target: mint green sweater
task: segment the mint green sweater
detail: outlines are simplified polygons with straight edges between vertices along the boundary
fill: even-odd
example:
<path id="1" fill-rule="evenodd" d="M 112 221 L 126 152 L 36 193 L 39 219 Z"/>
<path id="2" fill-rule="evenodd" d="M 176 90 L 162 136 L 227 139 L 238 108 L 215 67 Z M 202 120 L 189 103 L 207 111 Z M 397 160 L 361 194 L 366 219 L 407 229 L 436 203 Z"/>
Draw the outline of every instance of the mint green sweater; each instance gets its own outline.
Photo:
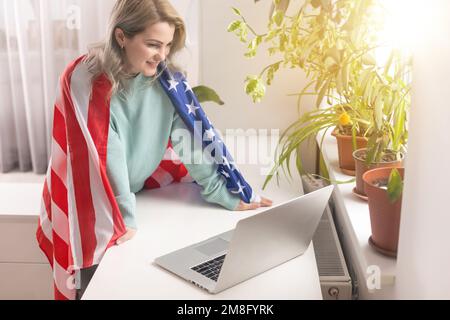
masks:
<path id="1" fill-rule="evenodd" d="M 150 177 L 157 168 L 163 157 L 170 137 L 175 151 L 180 157 L 192 178 L 202 187 L 201 195 L 207 202 L 219 204 L 229 210 L 235 210 L 240 201 L 239 197 L 230 193 L 227 189 L 225 180 L 217 172 L 217 165 L 206 162 L 193 161 L 205 156 L 200 143 L 194 144 L 194 136 L 190 133 L 192 150 L 191 157 L 187 158 L 181 150 L 184 139 L 173 133 L 178 129 L 188 129 L 174 108 L 170 100 L 158 81 L 149 86 L 148 82 L 153 79 L 140 74 L 130 81 L 129 88 L 125 96 L 116 94 L 112 97 L 110 107 L 111 112 L 107 156 L 107 172 L 114 194 L 127 227 L 137 229 L 137 224 L 135 216 L 136 206 L 135 194 L 143 189 L 145 181 Z"/>

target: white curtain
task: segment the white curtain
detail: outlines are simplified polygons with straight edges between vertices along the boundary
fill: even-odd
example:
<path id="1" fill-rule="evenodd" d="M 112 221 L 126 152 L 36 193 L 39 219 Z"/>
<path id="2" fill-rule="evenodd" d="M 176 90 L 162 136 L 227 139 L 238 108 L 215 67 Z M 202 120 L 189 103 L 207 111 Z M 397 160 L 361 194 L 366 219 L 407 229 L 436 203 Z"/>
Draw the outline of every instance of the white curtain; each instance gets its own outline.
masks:
<path id="1" fill-rule="evenodd" d="M 50 151 L 52 112 L 58 79 L 61 73 L 70 61 L 86 53 L 87 45 L 104 39 L 107 27 L 109 15 L 116 0 L 0 0 L 0 172 L 21 171 L 33 171 L 39 175 L 46 172 Z M 198 31 L 198 0 L 174 0 L 173 4 L 186 19 L 188 27 L 188 49 L 181 55 L 180 62 L 191 75 L 190 80 L 196 83 L 198 75 L 197 35 Z"/>

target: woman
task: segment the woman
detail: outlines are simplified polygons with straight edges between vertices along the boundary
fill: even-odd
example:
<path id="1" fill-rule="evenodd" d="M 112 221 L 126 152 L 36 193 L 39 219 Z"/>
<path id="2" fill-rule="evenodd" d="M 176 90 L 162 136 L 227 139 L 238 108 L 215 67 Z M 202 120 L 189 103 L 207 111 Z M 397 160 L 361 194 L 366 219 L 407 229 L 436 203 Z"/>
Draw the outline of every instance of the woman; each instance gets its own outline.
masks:
<path id="1" fill-rule="evenodd" d="M 107 43 L 92 49 L 84 61 L 95 76 L 105 72 L 112 84 L 110 132 L 108 142 L 107 171 L 118 203 L 125 221 L 128 232 L 121 238 L 117 240 L 117 245 L 131 239 L 136 232 L 137 224 L 134 217 L 135 209 L 135 199 L 134 194 L 143 188 L 145 182 L 161 161 L 169 138 L 176 129 L 188 130 L 182 120 L 176 113 L 170 101 L 156 80 L 159 64 L 164 61 L 173 68 L 170 62 L 171 57 L 185 45 L 185 27 L 183 21 L 169 2 L 165 0 L 118 0 L 113 10 Z M 187 164 L 193 161 L 183 161 L 193 179 L 203 187 L 202 195 L 206 201 L 219 204 L 228 209 L 238 211 L 255 209 L 261 206 L 270 206 L 272 202 L 264 197 L 261 201 L 248 204 L 240 200 L 238 196 L 230 194 L 220 176 L 211 164 Z"/>
<path id="2" fill-rule="evenodd" d="M 136 206 L 135 193 L 142 190 L 148 178 L 154 173 L 161 161 L 167 148 L 167 143 L 171 138 L 175 152 L 186 154 L 181 143 L 177 143 L 175 133 L 181 131 L 190 132 L 158 80 L 164 68 L 175 69 L 171 62 L 171 57 L 185 45 L 185 27 L 183 21 L 172 6 L 167 0 L 118 0 L 113 9 L 106 41 L 93 47 L 81 63 L 85 65 L 92 79 L 96 79 L 104 74 L 110 83 L 109 130 L 107 137 L 106 172 L 116 201 L 126 227 L 126 232 L 114 243 L 119 245 L 133 238 L 138 226 L 135 217 Z M 202 196 L 206 201 L 219 204 L 227 209 L 235 211 L 251 210 L 272 205 L 272 200 L 260 197 L 253 197 L 250 203 L 243 202 L 238 194 L 231 193 L 227 188 L 225 181 L 217 171 L 217 164 L 205 162 L 198 164 L 190 158 L 183 157 L 182 161 L 191 176 L 202 188 Z M 95 270 L 95 260 L 90 263 L 73 264 L 84 266 L 94 266 L 90 268 L 81 267 L 81 288 L 76 295 L 80 297 Z M 191 155 L 195 157 L 203 156 L 202 146 L 194 143 L 194 149 Z M 71 79 L 73 89 L 83 85 L 76 74 Z M 78 97 L 81 101 L 87 97 Z M 71 248 L 77 248 L 72 243 Z M 189 138 L 193 141 L 192 134 Z"/>

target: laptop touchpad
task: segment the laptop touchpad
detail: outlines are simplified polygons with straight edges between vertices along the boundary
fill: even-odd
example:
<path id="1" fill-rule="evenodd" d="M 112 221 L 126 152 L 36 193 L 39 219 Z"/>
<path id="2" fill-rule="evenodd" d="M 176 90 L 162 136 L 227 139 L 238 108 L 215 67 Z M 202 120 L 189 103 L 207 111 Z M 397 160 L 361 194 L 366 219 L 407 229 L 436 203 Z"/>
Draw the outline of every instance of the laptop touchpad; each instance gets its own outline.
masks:
<path id="1" fill-rule="evenodd" d="M 197 247 L 195 247 L 196 250 L 208 256 L 214 255 L 227 249 L 229 244 L 229 242 L 221 238 L 216 238 Z"/>

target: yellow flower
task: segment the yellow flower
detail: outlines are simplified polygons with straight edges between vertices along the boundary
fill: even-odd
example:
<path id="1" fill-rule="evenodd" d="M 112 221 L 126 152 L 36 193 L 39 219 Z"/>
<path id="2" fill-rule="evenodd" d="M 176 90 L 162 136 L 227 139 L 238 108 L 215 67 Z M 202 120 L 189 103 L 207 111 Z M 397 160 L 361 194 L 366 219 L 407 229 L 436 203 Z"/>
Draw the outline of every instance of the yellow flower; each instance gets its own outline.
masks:
<path id="1" fill-rule="evenodd" d="M 351 123 L 351 119 L 349 115 L 345 112 L 341 114 L 339 118 L 339 124 L 343 126 L 349 125 Z"/>

